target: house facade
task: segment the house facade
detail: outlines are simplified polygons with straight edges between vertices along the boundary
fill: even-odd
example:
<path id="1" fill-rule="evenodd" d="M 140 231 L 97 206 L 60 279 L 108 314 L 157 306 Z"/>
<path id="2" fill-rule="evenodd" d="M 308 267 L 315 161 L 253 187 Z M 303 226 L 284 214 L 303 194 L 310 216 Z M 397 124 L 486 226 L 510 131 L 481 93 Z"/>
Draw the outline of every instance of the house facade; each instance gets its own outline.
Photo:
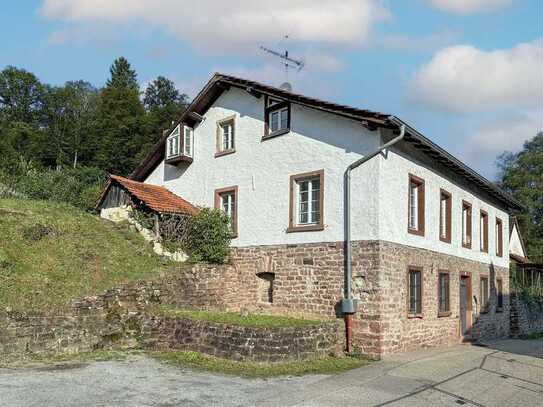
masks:
<path id="1" fill-rule="evenodd" d="M 321 101 L 247 80 L 216 74 L 195 99 L 178 123 L 166 134 L 131 177 L 137 181 L 164 187 L 195 205 L 221 208 L 231 217 L 233 232 L 233 261 L 245 276 L 247 297 L 254 299 L 255 306 L 273 312 L 334 317 L 341 315 L 339 304 L 344 294 L 344 172 L 348 165 L 372 152 L 397 134 L 402 122 L 387 115 Z M 520 207 L 511 198 L 407 125 L 404 139 L 352 172 L 351 179 L 351 232 L 353 252 L 353 295 L 359 303 L 354 319 L 354 345 L 367 355 L 376 356 L 428 346 L 452 343 L 468 338 L 509 336 L 509 215 Z"/>

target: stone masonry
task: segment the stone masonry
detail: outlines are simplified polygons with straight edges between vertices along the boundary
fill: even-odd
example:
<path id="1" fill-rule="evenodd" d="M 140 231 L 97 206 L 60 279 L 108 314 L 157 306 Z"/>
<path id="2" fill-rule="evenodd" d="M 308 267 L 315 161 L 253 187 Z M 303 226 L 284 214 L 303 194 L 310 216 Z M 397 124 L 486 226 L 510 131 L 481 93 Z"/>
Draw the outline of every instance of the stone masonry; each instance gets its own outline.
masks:
<path id="1" fill-rule="evenodd" d="M 507 269 L 430 251 L 382 241 L 353 241 L 353 296 L 358 299 L 358 311 L 355 317 L 354 344 L 366 355 L 377 358 L 389 353 L 400 352 L 425 347 L 455 343 L 461 340 L 459 310 L 459 279 L 461 273 L 469 273 L 472 281 L 473 319 L 472 338 L 504 337 L 509 335 L 509 274 Z M 343 295 L 343 242 L 329 243 L 263 246 L 234 249 L 232 258 L 241 275 L 247 275 L 246 292 L 261 307 L 270 311 L 295 315 L 318 315 L 332 318 L 340 316 L 339 303 Z M 423 312 L 421 318 L 407 318 L 407 272 L 409 266 L 423 267 Z M 437 281 L 439 271 L 448 271 L 450 275 L 450 300 L 451 316 L 438 317 Z M 258 292 L 258 283 L 254 277 L 261 273 L 274 273 L 273 303 L 263 303 Z M 484 274 L 490 278 L 490 306 L 487 313 L 482 313 L 478 310 L 480 277 Z M 502 312 L 496 312 L 496 277 L 503 279 L 504 306 Z"/>

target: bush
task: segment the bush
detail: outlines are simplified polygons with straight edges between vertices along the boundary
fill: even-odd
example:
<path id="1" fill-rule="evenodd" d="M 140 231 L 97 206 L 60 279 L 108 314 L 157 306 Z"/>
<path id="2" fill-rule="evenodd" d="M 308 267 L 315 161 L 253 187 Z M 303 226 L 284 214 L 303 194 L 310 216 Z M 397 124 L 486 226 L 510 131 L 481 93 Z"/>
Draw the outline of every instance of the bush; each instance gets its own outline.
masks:
<path id="1" fill-rule="evenodd" d="M 187 245 L 187 249 L 190 254 L 193 261 L 203 261 L 220 264 L 224 263 L 229 254 L 229 248 L 232 236 L 229 217 L 222 210 L 204 208 L 194 216 L 190 225 L 190 230 Z"/>
<path id="2" fill-rule="evenodd" d="M 105 172 L 95 168 L 86 167 L 62 169 L 58 170 L 44 169 L 30 162 L 20 161 L 9 173 L 3 170 L 0 174 L 0 193 L 5 196 L 12 196 L 68 203 L 86 210 L 93 209 L 102 187 L 106 178 Z"/>

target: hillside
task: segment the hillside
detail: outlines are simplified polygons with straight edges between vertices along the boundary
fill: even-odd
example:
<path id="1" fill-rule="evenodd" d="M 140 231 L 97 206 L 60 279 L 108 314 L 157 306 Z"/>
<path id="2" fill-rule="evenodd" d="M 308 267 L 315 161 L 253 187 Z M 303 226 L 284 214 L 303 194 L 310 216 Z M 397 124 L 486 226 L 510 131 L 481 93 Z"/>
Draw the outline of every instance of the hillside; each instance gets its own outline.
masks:
<path id="1" fill-rule="evenodd" d="M 121 283 L 158 274 L 164 265 L 139 235 L 126 227 L 113 225 L 94 216 L 67 205 L 41 201 L 0 199 L 0 311 L 7 309 L 26 311 L 57 311 L 69 305 L 71 299 L 100 292 Z"/>

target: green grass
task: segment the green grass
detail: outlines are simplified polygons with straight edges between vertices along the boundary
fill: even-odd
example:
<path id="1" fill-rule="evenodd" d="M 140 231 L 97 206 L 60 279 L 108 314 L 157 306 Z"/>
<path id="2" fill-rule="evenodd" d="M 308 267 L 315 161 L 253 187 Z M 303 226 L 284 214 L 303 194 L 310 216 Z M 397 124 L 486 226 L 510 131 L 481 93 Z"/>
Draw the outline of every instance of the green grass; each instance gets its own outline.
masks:
<path id="1" fill-rule="evenodd" d="M 240 313 L 211 311 L 202 311 L 178 309 L 166 306 L 157 306 L 151 310 L 153 314 L 177 318 L 184 318 L 198 320 L 203 320 L 212 322 L 251 327 L 271 327 L 297 327 L 312 326 L 324 323 L 326 321 L 312 320 L 280 316 L 255 314 L 241 315 Z"/>
<path id="2" fill-rule="evenodd" d="M 85 295 L 96 294 L 122 283 L 157 275 L 164 265 L 141 236 L 125 227 L 116 226 L 68 205 L 41 201 L 0 199 L 0 311 L 10 308 L 15 311 L 56 311 L 68 306 L 71 300 Z"/>
<path id="3" fill-rule="evenodd" d="M 333 374 L 360 367 L 366 365 L 369 361 L 361 358 L 347 357 L 334 357 L 332 356 L 304 361 L 296 361 L 273 363 L 262 363 L 245 361 L 240 362 L 209 356 L 197 352 L 181 351 L 176 352 L 151 352 L 150 355 L 156 359 L 177 367 L 214 372 L 223 374 L 247 377 L 299 376 L 309 374 Z"/>

